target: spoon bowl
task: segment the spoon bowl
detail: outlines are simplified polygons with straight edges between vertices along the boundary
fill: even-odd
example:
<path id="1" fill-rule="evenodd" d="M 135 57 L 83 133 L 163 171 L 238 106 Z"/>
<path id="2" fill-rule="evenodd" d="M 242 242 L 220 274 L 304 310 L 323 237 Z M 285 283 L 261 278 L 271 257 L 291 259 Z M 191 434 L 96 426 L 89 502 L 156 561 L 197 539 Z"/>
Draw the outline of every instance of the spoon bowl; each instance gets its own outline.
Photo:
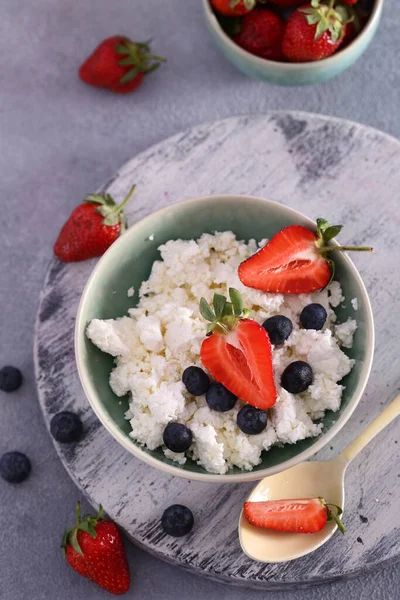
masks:
<path id="1" fill-rule="evenodd" d="M 344 479 L 346 470 L 349 464 L 366 445 L 400 414 L 400 394 L 338 457 L 332 460 L 323 462 L 305 462 L 275 475 L 262 479 L 248 497 L 246 501 L 257 502 L 279 500 L 323 497 L 328 504 L 334 504 L 344 509 L 345 494 Z M 242 549 L 251 559 L 267 563 L 278 563 L 293 560 L 314 551 L 330 539 L 337 529 L 335 521 L 328 522 L 322 531 L 313 534 L 289 533 L 276 531 L 251 525 L 247 520 L 242 510 L 239 521 L 239 538 Z"/>

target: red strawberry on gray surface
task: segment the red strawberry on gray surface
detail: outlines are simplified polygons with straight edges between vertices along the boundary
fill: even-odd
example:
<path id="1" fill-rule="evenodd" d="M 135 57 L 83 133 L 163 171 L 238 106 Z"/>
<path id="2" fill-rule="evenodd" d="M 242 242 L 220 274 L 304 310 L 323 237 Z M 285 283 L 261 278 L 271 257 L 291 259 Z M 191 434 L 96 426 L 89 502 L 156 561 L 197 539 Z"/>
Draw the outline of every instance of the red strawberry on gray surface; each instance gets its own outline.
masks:
<path id="1" fill-rule="evenodd" d="M 89 516 L 81 517 L 80 503 L 78 501 L 76 509 L 76 525 L 70 530 L 64 532 L 62 546 L 68 563 L 75 571 L 91 580 L 102 588 L 115 595 L 121 595 L 127 592 L 130 586 L 130 574 L 122 538 L 118 528 L 112 521 L 102 519 L 102 507 L 100 506 L 97 516 Z"/>
<path id="2" fill-rule="evenodd" d="M 126 229 L 126 221 L 123 210 L 135 190 L 135 186 L 133 186 L 124 201 L 118 206 L 110 195 L 106 193 L 100 194 L 91 194 L 86 197 L 85 201 L 74 209 L 68 220 L 62 228 L 54 246 L 54 253 L 61 262 L 76 262 L 101 256 Z"/>

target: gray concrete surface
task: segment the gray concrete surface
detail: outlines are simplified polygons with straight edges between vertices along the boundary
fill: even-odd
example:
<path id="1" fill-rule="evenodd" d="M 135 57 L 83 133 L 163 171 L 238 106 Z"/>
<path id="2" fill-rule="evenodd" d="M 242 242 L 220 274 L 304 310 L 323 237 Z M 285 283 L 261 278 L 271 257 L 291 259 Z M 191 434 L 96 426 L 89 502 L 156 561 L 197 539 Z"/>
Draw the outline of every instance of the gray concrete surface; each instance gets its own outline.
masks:
<path id="1" fill-rule="evenodd" d="M 340 78 L 319 86 L 300 89 L 283 89 L 248 80 L 227 63 L 211 44 L 203 22 L 199 0 L 120 0 L 116 2 L 81 0 L 38 0 L 35 4 L 16 0 L 3 4 L 0 23 L 0 231 L 1 249 L 0 272 L 0 364 L 15 364 L 23 370 L 26 382 L 16 395 L 0 395 L 0 453 L 16 448 L 29 454 L 33 464 L 32 477 L 21 486 L 9 486 L 0 480 L 0 598 L 6 600 L 88 600 L 104 598 L 108 595 L 67 569 L 59 549 L 60 533 L 73 516 L 74 504 L 79 495 L 60 463 L 45 429 L 36 399 L 32 357 L 33 328 L 38 296 L 57 232 L 73 208 L 87 191 L 92 191 L 129 157 L 167 136 L 196 123 L 235 114 L 260 113 L 272 109 L 300 109 L 358 120 L 399 137 L 398 103 L 400 80 L 397 58 L 400 53 L 400 19 L 395 0 L 387 0 L 382 25 L 371 47 L 358 63 Z M 84 86 L 77 78 L 77 66 L 101 39 L 115 33 L 124 33 L 138 39 L 155 38 L 154 50 L 168 57 L 168 65 L 147 80 L 138 94 L 120 97 Z M 135 599 L 200 599 L 261 600 L 269 595 L 259 591 L 232 589 L 194 576 L 163 563 L 129 545 L 128 551 L 133 577 L 132 589 L 128 597 Z M 394 600 L 399 597 L 400 577 L 397 565 L 352 580 L 299 592 L 268 594 L 276 600 L 353 599 Z"/>

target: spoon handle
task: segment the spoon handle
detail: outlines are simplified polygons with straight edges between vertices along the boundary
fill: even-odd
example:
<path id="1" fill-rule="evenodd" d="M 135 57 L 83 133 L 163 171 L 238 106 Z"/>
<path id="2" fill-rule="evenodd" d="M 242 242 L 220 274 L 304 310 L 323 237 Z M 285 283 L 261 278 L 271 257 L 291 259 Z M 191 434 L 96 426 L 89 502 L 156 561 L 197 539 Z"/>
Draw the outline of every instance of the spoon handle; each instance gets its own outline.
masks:
<path id="1" fill-rule="evenodd" d="M 341 456 L 347 463 L 351 462 L 366 445 L 400 414 L 400 394 L 396 399 L 392 401 L 386 409 L 377 417 L 372 422 L 341 454 Z"/>

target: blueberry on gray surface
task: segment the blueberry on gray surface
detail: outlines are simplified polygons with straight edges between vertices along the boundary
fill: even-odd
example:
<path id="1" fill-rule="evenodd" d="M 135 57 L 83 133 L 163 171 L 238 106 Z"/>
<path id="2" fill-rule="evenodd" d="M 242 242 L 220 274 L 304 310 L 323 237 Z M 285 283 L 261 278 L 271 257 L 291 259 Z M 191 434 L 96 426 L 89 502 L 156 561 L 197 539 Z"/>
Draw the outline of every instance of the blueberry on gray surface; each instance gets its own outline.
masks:
<path id="1" fill-rule="evenodd" d="M 226 412 L 232 409 L 235 405 L 237 400 L 237 396 L 228 390 L 224 385 L 219 383 L 214 382 L 210 384 L 210 385 L 208 390 L 206 394 L 206 400 L 209 407 L 213 410 L 220 412 Z"/>
<path id="2" fill-rule="evenodd" d="M 202 395 L 206 393 L 210 385 L 210 380 L 208 376 L 201 368 L 195 366 L 187 367 L 183 373 L 182 380 L 187 389 L 192 395 L 197 396 Z"/>
<path id="3" fill-rule="evenodd" d="M 189 449 L 191 445 L 193 436 L 191 430 L 181 423 L 171 422 L 165 428 L 163 434 L 163 441 L 167 448 L 174 452 L 179 453 L 184 452 Z"/>
<path id="4" fill-rule="evenodd" d="M 290 393 L 295 394 L 303 392 L 313 383 L 313 371 L 309 364 L 303 361 L 294 361 L 287 366 L 281 377 L 281 384 L 284 389 Z"/>
<path id="5" fill-rule="evenodd" d="M 63 411 L 56 414 L 52 419 L 50 425 L 50 431 L 54 439 L 62 443 L 70 443 L 79 440 L 82 434 L 83 428 L 82 421 L 77 414 L 67 411 Z"/>
<path id="6" fill-rule="evenodd" d="M 187 535 L 192 530 L 194 523 L 194 517 L 192 511 L 183 505 L 175 504 L 167 508 L 163 513 L 161 522 L 164 532 L 173 537 L 181 537 Z"/>
<path id="7" fill-rule="evenodd" d="M 31 471 L 31 463 L 26 455 L 17 451 L 12 451 L 3 455 L 0 460 L 0 476 L 6 481 L 10 483 L 21 483 L 28 477 Z"/>
<path id="8" fill-rule="evenodd" d="M 271 344 L 275 345 L 279 345 L 283 343 L 290 335 L 292 333 L 293 327 L 292 323 L 290 319 L 282 315 L 277 315 L 266 319 L 262 325 L 262 327 L 267 331 Z"/>
<path id="9" fill-rule="evenodd" d="M 239 412 L 237 416 L 237 424 L 241 431 L 246 434 L 251 435 L 255 435 L 259 434 L 264 431 L 267 425 L 268 418 L 266 412 L 249 405 L 245 405 Z"/>
<path id="10" fill-rule="evenodd" d="M 0 390 L 7 392 L 12 392 L 17 390 L 21 386 L 23 378 L 21 372 L 18 368 L 11 366 L 4 366 L 0 371 Z"/>
<path id="11" fill-rule="evenodd" d="M 327 317 L 327 311 L 322 305 L 317 303 L 313 303 L 306 306 L 302 311 L 300 315 L 300 323 L 304 329 L 308 329 L 321 330 L 325 324 Z"/>

